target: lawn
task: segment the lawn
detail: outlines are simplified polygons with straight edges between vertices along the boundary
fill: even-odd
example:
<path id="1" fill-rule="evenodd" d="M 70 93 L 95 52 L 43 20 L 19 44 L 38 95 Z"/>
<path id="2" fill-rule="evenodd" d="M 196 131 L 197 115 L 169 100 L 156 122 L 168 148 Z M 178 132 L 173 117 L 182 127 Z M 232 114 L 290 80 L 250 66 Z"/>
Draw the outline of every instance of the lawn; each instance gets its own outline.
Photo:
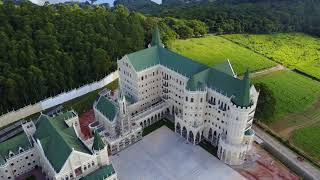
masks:
<path id="1" fill-rule="evenodd" d="M 281 63 L 292 69 L 296 69 L 316 78 L 320 79 L 320 38 L 317 38 L 303 34 L 299 33 L 278 33 L 280 34 L 264 35 L 253 35 L 241 34 L 223 35 L 223 37 L 243 46 L 248 48 L 254 51 L 264 55 L 269 58 Z"/>
<path id="2" fill-rule="evenodd" d="M 243 74 L 248 67 L 251 71 L 255 71 L 275 66 L 274 62 L 268 59 L 263 56 L 253 52 L 230 41 L 218 36 L 209 35 L 202 38 L 195 38 L 183 40 L 176 40 L 170 43 L 169 48 L 174 51 L 185 56 L 195 60 L 206 65 L 211 66 L 221 63 L 229 59 L 231 62 L 236 73 Z"/>
<path id="3" fill-rule="evenodd" d="M 311 107 L 317 100 L 319 96 L 320 92 L 320 84 L 319 82 L 306 77 L 288 70 L 284 70 L 282 71 L 274 72 L 271 74 L 253 79 L 254 83 L 262 83 L 266 84 L 273 93 L 275 97 L 276 101 L 275 107 L 275 113 L 273 117 L 269 120 L 273 123 L 290 114 L 295 113 L 301 113 Z"/>
<path id="4" fill-rule="evenodd" d="M 154 123 L 143 129 L 143 136 L 145 136 L 158 129 L 163 126 L 166 126 L 173 131 L 175 131 L 174 126 L 174 124 L 170 121 L 166 119 L 162 119 Z"/>
<path id="5" fill-rule="evenodd" d="M 320 162 L 320 143 L 319 139 L 320 135 L 320 123 L 316 123 L 318 124 L 312 125 L 312 126 L 296 130 L 293 134 L 291 138 L 291 142 L 299 148 L 303 150 L 304 151 L 318 162 Z"/>
<path id="6" fill-rule="evenodd" d="M 80 114 L 87 111 L 91 109 L 95 100 L 97 99 L 98 95 L 98 94 L 103 88 L 96 90 L 84 95 L 69 101 L 62 104 L 62 105 L 64 108 L 64 110 L 68 110 L 73 109 L 78 113 Z M 106 88 L 113 90 L 115 90 L 118 86 L 118 80 L 115 80 L 106 86 Z"/>

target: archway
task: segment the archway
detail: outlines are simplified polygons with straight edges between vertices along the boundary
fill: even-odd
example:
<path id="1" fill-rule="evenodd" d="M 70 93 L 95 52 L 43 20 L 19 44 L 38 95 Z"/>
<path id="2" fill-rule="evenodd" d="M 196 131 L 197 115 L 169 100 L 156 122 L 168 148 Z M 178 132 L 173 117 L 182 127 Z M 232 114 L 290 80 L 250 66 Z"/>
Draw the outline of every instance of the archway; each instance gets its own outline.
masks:
<path id="1" fill-rule="evenodd" d="M 210 142 L 212 139 L 212 128 L 211 127 L 208 134 L 208 138 Z"/>
<path id="2" fill-rule="evenodd" d="M 174 115 L 175 110 L 173 105 L 172 108 L 172 113 L 170 114 Z"/>
<path id="3" fill-rule="evenodd" d="M 194 142 L 194 136 L 192 131 L 189 131 L 189 136 L 188 141 L 193 144 Z"/>
<path id="4" fill-rule="evenodd" d="M 145 119 L 144 122 L 144 127 L 147 127 L 147 123 Z"/>
<path id="5" fill-rule="evenodd" d="M 187 129 L 184 127 L 183 127 L 182 131 L 182 135 L 186 140 L 187 138 Z"/>
<path id="6" fill-rule="evenodd" d="M 176 126 L 176 134 L 177 132 L 180 136 L 181 134 L 181 128 L 179 122 L 178 122 Z"/>
<path id="7" fill-rule="evenodd" d="M 151 124 L 155 123 L 154 122 L 154 117 L 152 115 L 151 120 Z"/>
<path id="8" fill-rule="evenodd" d="M 200 141 L 200 134 L 201 133 L 197 132 L 195 142 L 197 145 Z"/>

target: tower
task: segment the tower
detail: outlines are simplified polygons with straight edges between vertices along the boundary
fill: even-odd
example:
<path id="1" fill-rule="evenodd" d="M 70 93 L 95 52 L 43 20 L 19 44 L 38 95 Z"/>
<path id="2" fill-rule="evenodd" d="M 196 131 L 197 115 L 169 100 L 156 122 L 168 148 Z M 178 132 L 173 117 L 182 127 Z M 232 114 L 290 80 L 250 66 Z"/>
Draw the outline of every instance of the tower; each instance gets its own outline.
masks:
<path id="1" fill-rule="evenodd" d="M 119 109 L 119 120 L 118 124 L 120 132 L 120 134 L 122 134 L 129 130 L 130 130 L 130 117 L 127 115 L 129 114 L 128 111 L 126 98 L 122 93 L 118 99 Z"/>
<path id="2" fill-rule="evenodd" d="M 251 144 L 254 136 L 254 132 L 251 128 L 251 125 L 247 123 L 251 121 L 249 117 L 253 116 L 256 103 L 257 99 L 251 100 L 250 95 L 250 86 L 249 71 L 247 70 L 240 86 L 238 94 L 233 98 L 231 98 L 231 102 L 230 111 L 227 129 L 227 133 L 220 136 L 218 147 L 218 155 L 219 159 L 227 164 L 232 165 L 239 165 L 243 163 L 245 156 L 251 148 Z"/>
<path id="3" fill-rule="evenodd" d="M 107 147 L 103 141 L 99 133 L 97 132 L 95 132 L 94 137 L 94 141 L 92 147 L 92 152 L 97 155 L 97 160 L 98 164 L 100 167 L 105 165 L 109 164 L 108 152 Z"/>
<path id="4" fill-rule="evenodd" d="M 157 46 L 164 47 L 164 44 L 162 43 L 159 29 L 158 25 L 157 24 L 152 33 L 152 40 L 150 44 L 148 46 L 149 48 L 153 46 Z"/>

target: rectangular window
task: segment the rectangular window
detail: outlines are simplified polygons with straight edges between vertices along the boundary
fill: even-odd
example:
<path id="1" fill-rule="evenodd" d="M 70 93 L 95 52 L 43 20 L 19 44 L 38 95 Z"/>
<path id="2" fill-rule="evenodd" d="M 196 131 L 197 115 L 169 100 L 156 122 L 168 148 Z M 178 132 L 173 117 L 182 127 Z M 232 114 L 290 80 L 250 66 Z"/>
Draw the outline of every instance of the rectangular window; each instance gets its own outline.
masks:
<path id="1" fill-rule="evenodd" d="M 191 102 L 193 102 L 193 98 L 191 98 Z"/>

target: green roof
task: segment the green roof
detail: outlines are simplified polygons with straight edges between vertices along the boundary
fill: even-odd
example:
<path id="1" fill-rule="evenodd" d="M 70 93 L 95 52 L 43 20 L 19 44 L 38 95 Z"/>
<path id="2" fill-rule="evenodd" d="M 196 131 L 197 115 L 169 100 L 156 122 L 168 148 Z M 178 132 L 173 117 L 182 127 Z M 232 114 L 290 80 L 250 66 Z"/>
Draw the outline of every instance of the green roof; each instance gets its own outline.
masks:
<path id="1" fill-rule="evenodd" d="M 36 124 L 37 128 L 36 132 L 34 136 L 35 138 L 40 140 L 42 147 L 47 158 L 57 173 L 59 172 L 71 153 L 73 149 L 81 152 L 91 154 L 89 150 L 85 146 L 78 138 L 75 132 L 73 127 L 68 127 L 64 120 L 68 119 L 74 116 L 74 112 L 68 112 L 54 117 L 50 117 L 46 115 L 40 115 Z"/>
<path id="2" fill-rule="evenodd" d="M 23 132 L 22 132 L 7 140 L 0 143 L 0 164 L 5 163 L 5 159 L 9 157 L 9 152 L 11 151 L 16 154 L 20 153 L 19 152 L 19 147 L 23 148 L 25 150 L 32 146 L 31 145 L 25 133 Z"/>
<path id="3" fill-rule="evenodd" d="M 214 89 L 220 93 L 232 98 L 232 101 L 237 105 L 246 107 L 250 105 L 250 93 L 249 95 L 250 85 L 249 74 L 247 74 L 247 78 L 241 80 L 234 77 L 234 72 L 229 61 L 217 65 L 213 67 L 208 66 L 197 62 L 193 60 L 180 55 L 165 48 L 161 46 L 156 43 L 152 43 L 153 45 L 152 47 L 129 54 L 128 57 L 131 64 L 133 65 L 134 69 L 138 72 L 155 65 L 160 64 L 181 74 L 189 78 L 186 89 L 194 91 L 202 90 L 206 87 Z M 153 35 L 153 39 L 158 39 L 159 34 L 156 29 Z"/>
<path id="4" fill-rule="evenodd" d="M 225 73 L 231 76 L 234 76 L 235 75 L 231 65 L 229 61 L 230 60 L 226 61 L 220 64 L 215 65 L 213 68 L 217 70 Z"/>
<path id="5" fill-rule="evenodd" d="M 96 103 L 96 108 L 103 114 L 111 121 L 113 121 L 114 118 L 116 114 L 116 107 L 110 100 L 109 101 L 106 97 L 102 96 L 98 99 L 97 105 Z"/>
<path id="6" fill-rule="evenodd" d="M 141 71 L 147 68 L 151 67 L 155 65 L 160 64 L 176 71 L 188 77 L 190 77 L 194 74 L 207 68 L 209 68 L 207 66 L 194 61 L 190 59 L 173 52 L 165 48 L 158 46 L 153 46 L 153 47 L 145 49 L 132 53 L 128 55 L 129 60 L 133 66 L 136 71 Z"/>
<path id="7" fill-rule="evenodd" d="M 250 105 L 251 104 L 250 99 L 250 85 L 249 70 L 247 70 L 245 74 L 239 89 L 239 94 L 234 98 L 233 102 L 238 105 L 246 107 Z"/>
<path id="8" fill-rule="evenodd" d="M 244 134 L 247 136 L 254 134 L 254 131 L 251 129 L 247 129 L 249 130 L 246 130 Z"/>
<path id="9" fill-rule="evenodd" d="M 115 172 L 115 171 L 112 165 L 112 164 L 105 166 L 97 170 L 90 174 L 85 177 L 81 178 L 81 180 L 102 180 L 116 173 Z"/>
<path id="10" fill-rule="evenodd" d="M 161 39 L 160 32 L 158 26 L 156 26 L 153 31 L 152 36 L 151 46 L 163 46 Z"/>
<path id="11" fill-rule="evenodd" d="M 104 142 L 103 142 L 101 137 L 99 133 L 97 132 L 95 132 L 94 136 L 94 140 L 92 148 L 94 150 L 98 150 L 98 151 L 103 149 L 105 146 Z"/>
<path id="12" fill-rule="evenodd" d="M 131 63 L 136 71 L 141 71 L 149 67 L 151 67 L 160 63 L 159 58 L 158 50 L 158 46 L 154 46 L 152 47 L 135 52 L 127 55 Z"/>

